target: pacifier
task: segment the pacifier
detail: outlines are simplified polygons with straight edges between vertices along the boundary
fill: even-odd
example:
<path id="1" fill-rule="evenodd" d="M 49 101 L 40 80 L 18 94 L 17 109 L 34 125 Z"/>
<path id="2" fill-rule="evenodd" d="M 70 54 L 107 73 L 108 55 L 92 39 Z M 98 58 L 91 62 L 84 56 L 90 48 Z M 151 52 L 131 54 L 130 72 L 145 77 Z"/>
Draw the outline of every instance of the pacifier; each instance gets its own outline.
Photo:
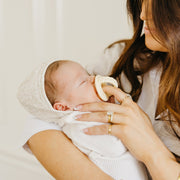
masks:
<path id="1" fill-rule="evenodd" d="M 95 87 L 98 94 L 100 98 L 104 101 L 108 101 L 108 100 L 111 95 L 109 95 L 104 92 L 102 87 L 106 85 L 110 85 L 114 87 L 118 87 L 118 83 L 117 82 L 114 78 L 106 76 L 97 75 L 95 78 Z"/>

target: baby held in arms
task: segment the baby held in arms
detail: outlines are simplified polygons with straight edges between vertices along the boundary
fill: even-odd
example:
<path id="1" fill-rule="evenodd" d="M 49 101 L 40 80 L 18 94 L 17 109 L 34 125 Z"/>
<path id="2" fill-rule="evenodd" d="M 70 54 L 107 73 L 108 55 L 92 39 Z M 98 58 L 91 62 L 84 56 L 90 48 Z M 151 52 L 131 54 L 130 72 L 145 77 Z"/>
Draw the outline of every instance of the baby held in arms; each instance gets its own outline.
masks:
<path id="1" fill-rule="evenodd" d="M 80 104 L 96 102 L 108 101 L 108 96 L 104 94 L 101 84 L 110 84 L 117 87 L 117 83 L 115 79 L 109 77 L 95 76 L 90 76 L 84 68 L 79 64 L 75 62 L 66 60 L 53 61 L 55 62 L 44 63 L 39 66 L 23 81 L 18 90 L 17 97 L 26 110 L 36 117 L 47 122 L 54 123 L 60 126 L 62 131 L 66 134 L 79 149 L 88 156 L 90 160 L 94 162 L 99 168 L 116 180 L 146 180 L 147 178 L 145 169 L 142 163 L 137 161 L 129 152 L 118 138 L 111 135 L 86 135 L 83 131 L 85 128 L 97 125 L 101 125 L 103 123 L 93 122 L 83 122 L 75 120 L 75 116 L 81 114 L 82 112 L 75 111 L 75 107 Z M 106 118 L 111 118 L 112 114 L 108 114 Z"/>

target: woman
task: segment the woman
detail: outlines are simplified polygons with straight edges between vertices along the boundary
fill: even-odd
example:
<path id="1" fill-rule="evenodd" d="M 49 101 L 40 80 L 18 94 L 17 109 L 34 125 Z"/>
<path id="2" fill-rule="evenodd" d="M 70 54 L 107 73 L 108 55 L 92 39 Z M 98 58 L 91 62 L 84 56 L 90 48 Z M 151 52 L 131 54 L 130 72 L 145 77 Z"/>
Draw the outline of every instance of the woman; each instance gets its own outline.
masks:
<path id="1" fill-rule="evenodd" d="M 128 10 L 132 18 L 134 25 L 134 34 L 133 39 L 125 42 L 126 46 L 122 54 L 113 68 L 112 76 L 119 80 L 119 86 L 126 92 L 130 92 L 134 101 L 117 88 L 108 87 L 104 88 L 107 93 L 113 94 L 120 103 L 120 105 L 107 103 L 95 103 L 78 106 L 77 109 L 83 111 L 92 111 L 93 113 L 83 115 L 78 117 L 78 120 L 95 121 L 107 122 L 107 111 L 114 112 L 111 126 L 106 125 L 85 129 L 85 133 L 90 135 L 95 134 L 105 134 L 109 133 L 120 138 L 132 154 L 140 161 L 144 163 L 153 179 L 163 180 L 178 179 L 180 171 L 180 165 L 178 162 L 180 142 L 179 140 L 180 132 L 180 80 L 179 82 L 180 73 L 179 69 L 180 65 L 180 45 L 180 34 L 179 30 L 180 26 L 180 4 L 179 0 L 166 1 L 156 0 L 127 0 Z M 93 164 L 87 157 L 77 150 L 67 138 L 57 128 L 40 122 L 37 126 L 37 120 L 35 120 L 37 128 L 34 131 L 33 136 L 29 139 L 28 144 L 32 152 L 47 170 L 57 179 L 111 179 Z M 127 79 L 130 85 L 130 88 L 125 85 L 123 79 Z M 146 35 L 141 36 L 143 28 Z M 176 142 L 174 147 L 171 142 Z M 113 44 L 110 49 L 117 45 Z M 165 135 L 167 130 L 168 136 Z"/>

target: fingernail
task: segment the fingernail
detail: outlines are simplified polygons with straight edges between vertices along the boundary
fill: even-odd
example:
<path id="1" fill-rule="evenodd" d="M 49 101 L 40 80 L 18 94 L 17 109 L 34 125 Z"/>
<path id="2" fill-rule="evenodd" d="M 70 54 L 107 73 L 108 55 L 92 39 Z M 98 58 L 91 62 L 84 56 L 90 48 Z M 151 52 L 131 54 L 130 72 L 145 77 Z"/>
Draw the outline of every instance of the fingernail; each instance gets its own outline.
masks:
<path id="1" fill-rule="evenodd" d="M 81 116 L 82 115 L 77 115 L 77 117 L 76 115 L 74 119 L 76 120 L 80 118 Z"/>
<path id="2" fill-rule="evenodd" d="M 82 105 L 79 105 L 73 108 L 75 109 L 73 110 L 77 111 L 81 109 L 82 107 Z"/>

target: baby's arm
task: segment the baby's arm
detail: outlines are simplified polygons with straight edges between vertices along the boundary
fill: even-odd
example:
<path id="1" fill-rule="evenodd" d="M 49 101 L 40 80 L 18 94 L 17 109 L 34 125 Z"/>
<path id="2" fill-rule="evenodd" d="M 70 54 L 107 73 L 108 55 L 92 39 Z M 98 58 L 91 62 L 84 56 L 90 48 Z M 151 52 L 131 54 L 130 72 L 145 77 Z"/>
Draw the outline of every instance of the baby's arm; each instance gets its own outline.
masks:
<path id="1" fill-rule="evenodd" d="M 55 130 L 47 130 L 38 133 L 34 135 L 29 139 L 28 143 L 31 150 L 36 157 L 45 168 L 55 179 L 60 180 L 60 179 L 67 180 L 85 180 L 83 179 L 90 180 L 94 179 L 105 180 L 112 180 L 112 178 L 106 174 L 101 170 L 82 153 L 74 146 L 71 142 L 61 131 Z"/>

